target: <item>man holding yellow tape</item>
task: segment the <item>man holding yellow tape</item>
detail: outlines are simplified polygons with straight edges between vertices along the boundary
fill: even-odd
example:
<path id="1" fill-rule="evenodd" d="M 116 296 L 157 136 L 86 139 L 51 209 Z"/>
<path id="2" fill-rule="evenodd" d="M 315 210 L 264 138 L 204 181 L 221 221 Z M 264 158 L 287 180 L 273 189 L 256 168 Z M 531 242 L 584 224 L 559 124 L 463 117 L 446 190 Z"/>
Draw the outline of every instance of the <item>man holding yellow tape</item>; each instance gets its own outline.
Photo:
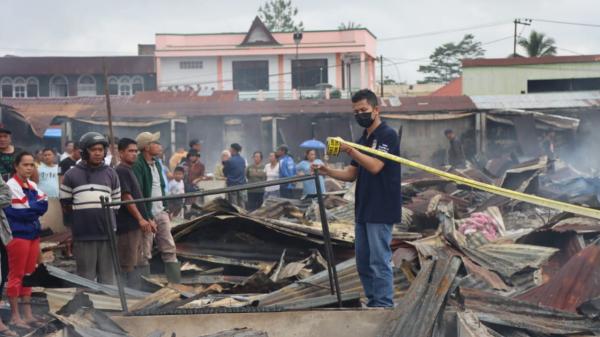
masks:
<path id="1" fill-rule="evenodd" d="M 355 204 L 355 216 L 356 220 L 355 235 L 356 265 L 370 307 L 393 307 L 393 273 L 391 263 L 392 252 L 390 247 L 393 224 L 401 221 L 401 198 L 400 181 L 401 169 L 398 163 L 363 153 L 342 143 L 340 149 L 352 158 L 351 165 L 341 170 L 329 168 L 325 166 L 315 166 L 321 173 L 343 181 L 356 181 Z M 397 133 L 385 123 L 381 121 L 377 96 L 372 91 L 365 89 L 354 94 L 352 98 L 354 115 L 358 124 L 365 129 L 357 143 L 377 150 L 399 156 L 399 141 Z"/>

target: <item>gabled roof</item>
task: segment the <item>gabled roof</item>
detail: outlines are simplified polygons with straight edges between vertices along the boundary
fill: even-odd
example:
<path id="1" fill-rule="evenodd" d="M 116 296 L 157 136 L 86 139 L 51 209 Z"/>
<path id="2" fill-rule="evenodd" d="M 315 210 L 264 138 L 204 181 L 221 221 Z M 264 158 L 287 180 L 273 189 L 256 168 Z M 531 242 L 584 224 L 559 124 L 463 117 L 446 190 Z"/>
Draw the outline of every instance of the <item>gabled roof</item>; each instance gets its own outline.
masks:
<path id="1" fill-rule="evenodd" d="M 266 26 L 258 16 L 256 16 L 250 28 L 240 46 L 245 46 L 268 45 L 280 45 L 277 41 Z"/>
<path id="2" fill-rule="evenodd" d="M 430 96 L 458 96 L 462 95 L 462 77 L 458 77 L 437 90 L 430 94 Z"/>

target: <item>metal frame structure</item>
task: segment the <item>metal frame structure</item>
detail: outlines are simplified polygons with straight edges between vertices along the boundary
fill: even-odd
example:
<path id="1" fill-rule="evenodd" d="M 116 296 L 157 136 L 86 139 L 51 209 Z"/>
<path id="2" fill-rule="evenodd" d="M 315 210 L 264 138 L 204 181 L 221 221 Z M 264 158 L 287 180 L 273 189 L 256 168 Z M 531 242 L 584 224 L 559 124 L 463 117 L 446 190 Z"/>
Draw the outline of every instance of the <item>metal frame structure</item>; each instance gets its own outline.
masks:
<path id="1" fill-rule="evenodd" d="M 121 275 L 120 264 L 116 248 L 115 217 L 111 214 L 113 207 L 136 203 L 142 203 L 191 198 L 247 190 L 264 187 L 293 183 L 314 179 L 316 186 L 318 202 L 323 233 L 325 257 L 327 261 L 327 265 L 331 295 L 336 295 L 338 306 L 342 308 L 342 295 L 340 289 L 339 282 L 335 265 L 330 232 L 324 203 L 323 192 L 321 188 L 319 172 L 315 170 L 314 174 L 310 175 L 287 178 L 264 182 L 253 183 L 210 190 L 203 190 L 196 192 L 173 196 L 169 196 L 150 198 L 146 198 L 115 202 L 110 201 L 108 197 L 101 197 L 101 205 L 104 211 L 106 228 L 109 238 L 113 268 L 115 272 L 121 305 L 124 312 L 128 312 L 127 302 L 125 294 L 124 284 L 121 279 Z"/>

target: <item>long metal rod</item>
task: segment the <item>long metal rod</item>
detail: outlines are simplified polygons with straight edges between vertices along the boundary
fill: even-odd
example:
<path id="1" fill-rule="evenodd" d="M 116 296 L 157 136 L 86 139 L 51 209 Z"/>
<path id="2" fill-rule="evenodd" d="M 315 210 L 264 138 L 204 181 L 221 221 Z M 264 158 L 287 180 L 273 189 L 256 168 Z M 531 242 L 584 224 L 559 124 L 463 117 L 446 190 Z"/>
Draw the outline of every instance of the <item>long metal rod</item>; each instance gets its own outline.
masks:
<path id="1" fill-rule="evenodd" d="M 199 197 L 209 195 L 222 194 L 232 192 L 252 189 L 271 186 L 286 184 L 310 180 L 315 179 L 310 175 L 306 175 L 304 176 L 299 176 L 288 178 L 274 180 L 270 181 L 253 183 L 217 189 L 205 190 L 184 194 L 170 196 L 146 198 L 107 203 L 108 206 L 118 206 L 137 203 L 143 203 L 159 201 L 164 201 L 181 199 Z"/>
<path id="2" fill-rule="evenodd" d="M 106 221 L 105 222 L 106 229 L 109 240 L 112 261 L 116 279 L 118 290 L 120 300 L 123 311 L 127 313 L 128 309 L 125 292 L 124 286 L 122 282 L 120 264 L 116 246 L 116 238 L 114 228 L 114 218 L 111 214 L 112 210 L 108 202 L 108 198 L 103 196 L 101 199 L 102 206 L 104 210 L 105 216 Z"/>
<path id="3" fill-rule="evenodd" d="M 323 194 L 320 183 L 320 176 L 317 168 L 314 173 L 314 177 L 316 186 L 319 209 L 321 221 L 327 261 L 328 267 L 329 279 L 332 295 L 334 294 L 334 287 L 335 289 L 335 293 L 337 297 L 338 306 L 341 308 L 343 306 L 341 293 L 335 263 L 331 240 L 331 237 L 324 203 Z"/>

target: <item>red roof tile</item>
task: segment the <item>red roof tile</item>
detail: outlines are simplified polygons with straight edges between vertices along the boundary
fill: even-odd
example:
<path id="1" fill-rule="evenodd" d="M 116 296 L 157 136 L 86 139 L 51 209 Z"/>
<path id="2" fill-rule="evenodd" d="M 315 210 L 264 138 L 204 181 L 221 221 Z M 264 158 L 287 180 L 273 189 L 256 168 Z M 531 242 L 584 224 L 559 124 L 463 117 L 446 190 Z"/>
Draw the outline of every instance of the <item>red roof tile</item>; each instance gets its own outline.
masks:
<path id="1" fill-rule="evenodd" d="M 431 93 L 430 96 L 458 96 L 462 95 L 462 77 L 460 77 L 453 80 L 444 86 Z"/>

